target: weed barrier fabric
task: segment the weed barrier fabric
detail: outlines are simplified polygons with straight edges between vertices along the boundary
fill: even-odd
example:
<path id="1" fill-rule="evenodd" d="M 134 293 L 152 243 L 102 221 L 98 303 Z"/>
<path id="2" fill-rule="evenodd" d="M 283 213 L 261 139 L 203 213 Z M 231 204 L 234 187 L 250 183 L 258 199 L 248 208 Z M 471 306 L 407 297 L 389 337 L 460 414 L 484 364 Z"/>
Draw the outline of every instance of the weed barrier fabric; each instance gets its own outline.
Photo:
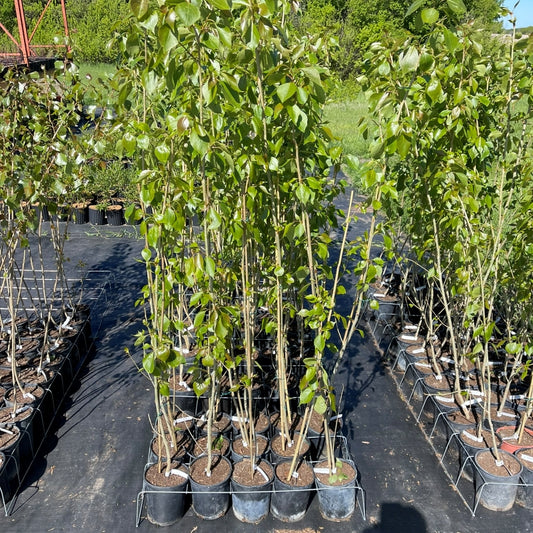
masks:
<path id="1" fill-rule="evenodd" d="M 151 413 L 152 400 L 148 381 L 136 371 L 133 361 L 125 355 L 124 348 L 128 346 L 137 364 L 142 356 L 133 345 L 133 335 L 141 329 L 143 314 L 134 304 L 144 283 L 144 265 L 138 261 L 143 245 L 136 228 L 130 226 L 93 228 L 71 225 L 65 251 L 69 278 L 77 279 L 84 271 L 106 272 L 106 298 L 99 300 L 91 315 L 95 347 L 29 474 L 10 516 L 0 515 L 0 530 L 4 533 L 74 532 L 107 532 L 120 533 L 165 531 L 143 519 L 136 530 L 136 498 L 140 490 L 151 434 L 147 413 Z M 342 391 L 343 430 L 360 476 L 359 480 L 366 493 L 366 521 L 362 519 L 358 504 L 352 519 L 345 523 L 326 522 L 320 515 L 315 494 L 303 519 L 295 524 L 284 524 L 269 515 L 257 526 L 239 522 L 230 509 L 223 517 L 212 522 L 204 521 L 195 516 L 189 504 L 184 517 L 168 530 L 201 533 L 212 533 L 214 527 L 220 531 L 272 533 L 334 531 L 340 533 L 404 533 L 507 531 L 533 532 L 529 510 L 515 505 L 511 511 L 498 513 L 478 508 L 475 518 L 451 487 L 434 454 L 398 392 L 368 331 L 364 339 L 355 336 L 334 382 L 337 392 Z M 348 238 L 364 233 L 369 218 L 363 214 Z M 347 196 L 339 199 L 339 208 L 348 208 Z M 46 251 L 48 259 L 53 260 L 51 249 Z M 340 303 L 350 304 L 345 296 Z"/>

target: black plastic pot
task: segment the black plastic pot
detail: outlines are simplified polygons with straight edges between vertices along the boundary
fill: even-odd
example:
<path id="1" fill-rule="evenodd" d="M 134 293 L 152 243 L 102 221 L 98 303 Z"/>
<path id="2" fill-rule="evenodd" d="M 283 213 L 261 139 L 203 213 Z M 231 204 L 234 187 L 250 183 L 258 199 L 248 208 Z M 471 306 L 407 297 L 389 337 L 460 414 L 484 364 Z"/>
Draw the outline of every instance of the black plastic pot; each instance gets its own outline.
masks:
<path id="1" fill-rule="evenodd" d="M 165 487 L 154 485 L 146 480 L 146 474 L 149 468 L 157 468 L 157 465 L 152 465 L 148 464 L 145 470 L 144 483 L 143 488 L 148 520 L 152 523 L 161 526 L 168 526 L 173 524 L 179 520 L 185 513 L 185 502 L 188 477 L 183 477 L 179 475 L 173 474 L 171 476 L 175 482 L 169 487 Z M 184 471 L 183 466 L 179 470 Z"/>
<path id="2" fill-rule="evenodd" d="M 273 469 L 270 463 L 262 459 L 257 466 L 265 474 L 262 477 L 263 483 L 255 485 L 245 484 L 238 483 L 232 476 L 231 482 L 232 498 L 232 509 L 235 516 L 239 521 L 247 523 L 258 524 L 269 514 L 271 495 L 271 489 L 273 481 Z M 250 469 L 250 464 L 249 460 L 244 460 L 235 465 L 235 469 L 239 465 Z"/>
<path id="3" fill-rule="evenodd" d="M 354 466 L 344 460 L 339 460 L 350 465 L 353 470 L 353 476 L 350 476 L 339 484 L 335 485 L 320 480 L 318 475 L 315 474 L 319 509 L 322 517 L 328 520 L 337 522 L 349 520 L 353 514 L 356 503 L 355 490 L 357 473 Z M 327 462 L 317 463 L 315 471 L 319 468 L 327 468 Z"/>
<path id="4" fill-rule="evenodd" d="M 94 225 L 101 225 L 105 224 L 105 211 L 101 209 L 99 209 L 95 206 L 89 206 L 88 212 L 89 214 L 89 223 L 93 224 Z"/>
<path id="5" fill-rule="evenodd" d="M 19 446 L 19 456 L 22 463 L 29 463 L 33 458 L 33 454 L 39 443 L 36 443 L 33 432 L 33 423 L 34 411 L 31 406 L 20 407 L 17 413 L 17 418 L 11 422 L 21 430 L 21 434 Z M 0 408 L 0 413 L 2 413 L 2 419 L 12 413 L 12 408 L 8 407 Z M 10 415 L 8 419 L 11 419 Z"/>
<path id="6" fill-rule="evenodd" d="M 19 447 L 21 436 L 21 432 L 17 426 L 8 426 L 10 431 L 16 434 L 16 439 L 12 442 L 3 446 L 0 450 L 5 456 L 6 460 L 4 476 L 8 489 L 11 488 L 17 487 L 20 482 L 21 474 L 21 468 L 19 452 Z"/>
<path id="7" fill-rule="evenodd" d="M 522 465 L 518 459 L 511 454 L 502 450 L 499 451 L 504 461 L 510 460 L 516 468 L 512 471 L 512 475 L 494 475 L 484 470 L 479 464 L 481 457 L 488 454 L 492 456 L 491 450 L 482 450 L 476 453 L 475 460 L 476 467 L 474 472 L 476 488 L 476 497 L 481 505 L 489 510 L 498 511 L 506 511 L 512 508 L 515 501 L 520 477 L 522 473 Z"/>
<path id="8" fill-rule="evenodd" d="M 124 211 L 122 205 L 111 205 L 106 211 L 106 215 L 108 224 L 114 226 L 120 226 L 124 224 Z"/>
<path id="9" fill-rule="evenodd" d="M 289 461 L 285 461 L 277 465 L 275 469 L 275 474 L 273 486 L 273 491 L 271 499 L 271 512 L 274 517 L 283 522 L 292 523 L 301 520 L 305 515 L 311 499 L 314 482 L 314 473 L 311 482 L 302 486 L 287 483 L 284 477 L 280 472 Z M 311 466 L 306 462 L 302 460 L 297 471 L 299 474 L 304 469 L 312 470 Z"/>
<path id="10" fill-rule="evenodd" d="M 3 452 L 0 452 L 0 506 L 6 505 L 11 498 L 10 483 L 7 473 L 8 469 L 7 459 Z"/>
<path id="11" fill-rule="evenodd" d="M 81 225 L 82 224 L 86 224 L 88 221 L 88 205 L 81 203 L 77 204 L 73 204 L 71 214 L 71 218 L 75 224 Z"/>
<path id="12" fill-rule="evenodd" d="M 256 437 L 256 456 L 263 459 L 267 458 L 269 451 L 269 445 L 268 438 L 263 435 L 257 434 Z M 236 463 L 246 458 L 251 457 L 249 453 L 245 454 L 241 454 L 235 451 L 234 446 L 236 442 L 241 440 L 241 437 L 237 437 L 232 440 L 230 445 L 231 453 L 231 458 L 234 463 Z M 260 441 L 263 445 L 259 446 Z"/>
<path id="13" fill-rule="evenodd" d="M 191 474 L 190 481 L 192 496 L 192 504 L 195 514 L 199 517 L 205 520 L 214 520 L 220 518 L 227 512 L 230 502 L 230 479 L 232 471 L 231 461 L 222 455 L 217 455 L 213 457 L 213 469 L 222 468 L 228 472 L 220 482 L 213 484 L 205 484 L 194 477 L 197 471 L 203 471 L 207 460 L 207 456 L 202 456 L 194 460 L 191 464 L 190 470 Z"/>
<path id="14" fill-rule="evenodd" d="M 523 449 L 515 452 L 515 456 L 521 461 L 523 469 L 521 476 L 521 480 L 524 485 L 530 485 L 528 486 L 519 486 L 517 491 L 516 502 L 520 505 L 528 509 L 533 509 L 533 448 Z"/>

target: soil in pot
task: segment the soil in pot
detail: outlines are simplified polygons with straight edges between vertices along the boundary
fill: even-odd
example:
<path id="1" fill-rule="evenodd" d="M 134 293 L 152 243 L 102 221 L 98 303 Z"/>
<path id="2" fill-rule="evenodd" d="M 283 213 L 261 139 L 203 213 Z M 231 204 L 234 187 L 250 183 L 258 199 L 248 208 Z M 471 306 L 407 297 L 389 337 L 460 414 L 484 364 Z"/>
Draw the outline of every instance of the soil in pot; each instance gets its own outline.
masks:
<path id="1" fill-rule="evenodd" d="M 236 437 L 231 443 L 231 458 L 234 463 L 241 461 L 242 459 L 250 457 L 250 450 L 248 445 L 246 447 L 242 437 Z M 266 458 L 269 450 L 269 441 L 265 436 L 257 434 L 255 440 L 255 458 Z"/>
<path id="2" fill-rule="evenodd" d="M 516 501 L 518 504 L 528 509 L 533 509 L 533 448 L 526 448 L 515 452 L 515 455 L 522 465 L 522 473 L 520 477 L 522 483 L 529 486 L 519 486 L 517 490 Z"/>
<path id="3" fill-rule="evenodd" d="M 356 500 L 355 488 L 357 473 L 354 466 L 344 460 L 338 459 L 335 466 L 336 472 L 330 472 L 327 461 L 322 461 L 316 464 L 314 468 L 315 478 L 320 512 L 323 518 L 337 522 L 349 520 L 355 510 Z"/>
<path id="4" fill-rule="evenodd" d="M 186 490 L 188 483 L 188 473 L 186 467 L 173 463 L 171 472 L 169 476 L 165 476 L 165 465 L 163 465 L 163 471 L 160 472 L 157 464 L 153 464 L 146 469 L 144 479 L 144 499 L 146 506 L 148 520 L 152 523 L 161 526 L 168 526 L 175 523 L 184 515 L 185 511 Z"/>
<path id="5" fill-rule="evenodd" d="M 300 520 L 304 517 L 311 499 L 314 482 L 315 478 L 313 470 L 309 463 L 302 461 L 298 464 L 292 477 L 287 481 L 291 465 L 291 461 L 285 461 L 275 466 L 274 489 L 271 499 L 271 512 L 274 517 L 284 522 L 295 522 Z"/>
<path id="6" fill-rule="evenodd" d="M 228 414 L 223 413 L 219 413 L 212 421 L 212 432 L 214 436 L 223 435 L 229 435 L 231 428 L 231 419 Z M 207 423 L 208 421 L 206 417 L 202 417 L 198 424 L 198 434 L 201 436 L 206 436 L 208 428 Z"/>
<path id="7" fill-rule="evenodd" d="M 230 442 L 228 438 L 223 435 L 218 435 L 213 438 L 212 447 L 212 451 L 213 455 L 221 455 L 228 456 L 230 449 Z M 207 436 L 203 436 L 196 441 L 192 450 L 191 454 L 193 458 L 198 458 L 203 455 L 207 454 L 207 448 L 208 440 Z"/>
<path id="8" fill-rule="evenodd" d="M 33 417 L 34 411 L 31 406 L 22 406 L 14 414 L 13 408 L 9 407 L 0 408 L 0 426 L 7 427 L 10 425 L 15 425 L 22 431 L 21 440 L 19 446 L 19 453 L 21 461 L 28 461 L 32 459 L 34 451 L 40 443 L 35 440 L 33 429 Z"/>
<path id="9" fill-rule="evenodd" d="M 450 385 L 445 375 L 442 374 L 438 376 L 432 374 L 425 377 L 423 381 L 423 386 L 426 391 L 430 394 L 437 395 L 442 395 L 450 392 Z M 441 379 L 438 379 L 439 376 Z"/>
<path id="10" fill-rule="evenodd" d="M 525 427 L 519 443 L 517 434 L 518 430 L 518 426 L 503 426 L 496 430 L 496 433 L 500 442 L 500 449 L 504 450 L 510 453 L 514 453 L 523 448 L 529 448 L 533 447 L 533 429 Z"/>
<path id="11" fill-rule="evenodd" d="M 248 458 L 235 463 L 231 480 L 233 512 L 237 519 L 243 522 L 248 523 L 257 524 L 267 516 L 270 508 L 271 490 L 274 475 L 272 465 L 263 459 L 253 465 Z"/>
<path id="12" fill-rule="evenodd" d="M 215 454 L 212 458 L 212 462 L 210 475 L 207 475 L 208 457 L 203 455 L 192 462 L 190 468 L 190 479 L 192 495 L 192 504 L 195 514 L 199 517 L 206 520 L 214 520 L 221 517 L 227 512 L 230 502 L 230 479 L 232 472 L 232 467 L 230 461 L 224 456 Z"/>
<path id="13" fill-rule="evenodd" d="M 478 440 L 476 429 L 472 430 L 464 430 L 458 435 L 459 459 L 460 465 L 464 466 L 462 474 L 468 480 L 473 481 L 473 467 L 472 463 L 475 456 L 479 450 L 488 449 L 493 445 L 492 440 L 492 434 L 487 430 L 483 429 Z"/>
<path id="14" fill-rule="evenodd" d="M 299 437 L 299 433 L 295 432 L 292 437 L 292 440 L 286 442 L 285 448 L 283 448 L 283 439 L 280 433 L 271 438 L 271 459 L 273 464 L 277 464 L 293 457 L 295 452 Z M 309 439 L 305 438 L 299 451 L 299 458 L 305 457 L 310 452 L 310 444 Z"/>
<path id="15" fill-rule="evenodd" d="M 496 430 L 499 428 L 515 424 L 519 424 L 520 419 L 516 412 L 511 408 L 506 407 L 502 410 L 499 409 L 499 406 L 493 405 L 490 410 L 491 419 L 493 426 Z M 485 420 L 485 426 L 488 427 L 488 424 Z"/>
<path id="16" fill-rule="evenodd" d="M 19 388 L 16 389 L 16 395 L 14 394 L 15 389 L 10 389 L 6 395 L 5 400 L 6 405 L 10 407 L 14 406 L 14 399 L 16 399 L 17 407 L 20 407 L 26 405 L 37 406 L 44 396 L 45 393 L 43 388 L 37 385 L 28 385 L 22 390 Z"/>
<path id="17" fill-rule="evenodd" d="M 178 410 L 173 414 L 174 428 L 177 431 L 187 431 L 192 434 L 196 427 L 197 419 L 192 415 L 190 413 Z"/>
<path id="18" fill-rule="evenodd" d="M 522 466 L 516 457 L 505 451 L 501 450 L 500 455 L 503 465 L 498 465 L 491 450 L 482 450 L 476 453 L 475 460 L 476 467 L 474 472 L 476 488 L 476 497 L 481 505 L 489 510 L 498 511 L 506 511 L 512 508 L 515 500 L 519 481 L 522 471 Z"/>
<path id="19" fill-rule="evenodd" d="M 255 418 L 254 422 L 254 426 L 256 434 L 266 435 L 270 428 L 270 417 L 262 410 Z M 233 417 L 232 422 L 233 434 L 235 437 L 239 435 L 241 431 L 241 426 L 239 417 Z"/>
<path id="20" fill-rule="evenodd" d="M 173 403 L 178 410 L 189 412 L 198 414 L 197 405 L 198 402 L 197 397 L 193 389 L 193 375 L 186 373 L 181 376 L 177 373 L 170 377 L 169 382 L 170 396 Z"/>
<path id="21" fill-rule="evenodd" d="M 176 445 L 173 449 L 172 444 L 167 435 L 165 435 L 169 443 L 169 447 L 172 454 L 171 460 L 175 461 L 181 464 L 187 458 L 193 442 L 190 434 L 186 431 L 177 431 L 175 436 L 176 438 Z M 161 456 L 162 460 L 166 461 L 166 450 L 163 439 L 156 436 L 152 440 L 150 447 L 150 454 L 148 460 L 151 463 L 156 463 Z"/>

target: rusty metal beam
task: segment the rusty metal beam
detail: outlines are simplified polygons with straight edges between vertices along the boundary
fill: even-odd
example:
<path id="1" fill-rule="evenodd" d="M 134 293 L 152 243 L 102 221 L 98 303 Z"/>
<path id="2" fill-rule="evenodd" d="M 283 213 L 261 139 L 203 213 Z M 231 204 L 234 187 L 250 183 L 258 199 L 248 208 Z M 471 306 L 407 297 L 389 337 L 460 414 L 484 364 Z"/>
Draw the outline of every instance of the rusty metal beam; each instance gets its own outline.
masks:
<path id="1" fill-rule="evenodd" d="M 71 50 L 69 39 L 69 30 L 65 4 L 65 0 L 60 0 L 62 16 L 63 28 L 65 36 L 65 45 L 54 45 L 50 44 L 36 45 L 31 44 L 35 34 L 53 0 L 48 0 L 41 13 L 29 37 L 28 36 L 28 28 L 23 4 L 23 0 L 14 0 L 14 4 L 19 36 L 19 40 L 16 39 L 4 25 L 0 21 L 0 28 L 16 46 L 23 63 L 29 67 L 30 58 L 37 56 L 36 49 L 59 48 L 65 48 L 69 54 Z M 0 52 L 0 56 L 13 56 L 14 54 Z"/>

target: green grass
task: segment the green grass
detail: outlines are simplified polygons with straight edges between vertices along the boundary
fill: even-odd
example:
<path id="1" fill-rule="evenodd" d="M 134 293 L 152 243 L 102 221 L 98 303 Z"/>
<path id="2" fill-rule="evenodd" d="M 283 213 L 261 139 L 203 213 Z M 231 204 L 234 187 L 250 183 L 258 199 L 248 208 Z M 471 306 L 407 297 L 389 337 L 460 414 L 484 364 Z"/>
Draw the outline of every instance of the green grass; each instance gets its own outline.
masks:
<path id="1" fill-rule="evenodd" d="M 333 102 L 327 105 L 325 111 L 325 117 L 335 135 L 340 138 L 345 153 L 362 158 L 368 158 L 368 142 L 364 139 L 359 131 L 358 122 L 367 112 L 367 106 L 364 94 L 360 93 L 352 99 Z"/>
<path id="2" fill-rule="evenodd" d="M 337 99 L 327 105 L 325 109 L 325 117 L 334 135 L 339 138 L 345 155 L 351 155 L 363 160 L 369 158 L 369 142 L 363 138 L 359 130 L 359 121 L 367 112 L 367 106 L 364 94 L 360 92 L 356 95 L 348 98 Z M 355 172 L 348 168 L 344 167 L 343 170 L 355 185 L 358 177 Z"/>
<path id="3" fill-rule="evenodd" d="M 84 103 L 88 105 L 94 104 L 98 105 L 99 103 L 96 93 L 97 89 L 101 93 L 104 88 L 104 95 L 107 88 L 109 91 L 109 84 L 108 80 L 112 77 L 116 69 L 115 65 L 103 63 L 82 63 L 78 65 L 81 82 L 88 88 L 84 98 Z"/>

